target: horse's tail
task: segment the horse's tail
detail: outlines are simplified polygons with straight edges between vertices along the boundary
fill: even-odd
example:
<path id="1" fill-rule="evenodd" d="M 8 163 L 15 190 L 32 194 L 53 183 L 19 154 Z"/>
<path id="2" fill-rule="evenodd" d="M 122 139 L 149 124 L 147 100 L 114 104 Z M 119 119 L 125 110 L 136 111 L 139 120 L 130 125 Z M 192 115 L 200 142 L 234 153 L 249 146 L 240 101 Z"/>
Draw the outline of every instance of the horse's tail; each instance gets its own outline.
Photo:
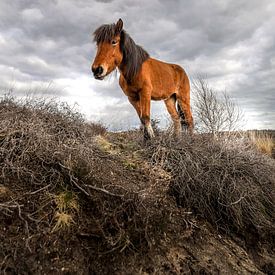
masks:
<path id="1" fill-rule="evenodd" d="M 182 129 L 186 129 L 188 125 L 186 121 L 186 118 L 184 113 L 181 107 L 180 106 L 180 105 L 177 101 L 177 109 L 180 116 L 180 120 L 182 128 Z"/>

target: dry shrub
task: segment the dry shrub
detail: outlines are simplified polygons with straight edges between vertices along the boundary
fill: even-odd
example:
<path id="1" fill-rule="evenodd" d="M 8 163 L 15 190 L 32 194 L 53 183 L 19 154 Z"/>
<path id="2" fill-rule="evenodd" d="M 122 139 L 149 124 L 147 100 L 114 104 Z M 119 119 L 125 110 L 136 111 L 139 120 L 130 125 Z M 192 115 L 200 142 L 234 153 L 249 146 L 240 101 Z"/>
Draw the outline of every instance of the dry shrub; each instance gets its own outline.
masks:
<path id="1" fill-rule="evenodd" d="M 30 188 L 37 187 L 43 187 L 49 185 L 53 186 L 65 184 L 68 180 L 62 171 L 73 165 L 72 154 L 81 154 L 85 149 L 85 145 L 91 143 L 91 137 L 106 132 L 103 126 L 85 123 L 82 115 L 74 110 L 64 103 L 58 103 L 52 100 L 47 101 L 43 99 L 29 100 L 17 102 L 12 98 L 4 98 L 0 103 L 0 147 L 1 171 L 0 180 L 4 182 L 15 178 L 21 182 L 25 182 Z"/>
<path id="2" fill-rule="evenodd" d="M 30 239 L 32 234 L 45 227 L 44 231 L 50 234 L 58 232 L 69 227 L 81 236 L 86 236 L 100 238 L 101 242 L 96 241 L 96 251 L 115 250 L 122 250 L 130 246 L 134 247 L 140 243 L 151 243 L 150 234 L 153 239 L 159 230 L 159 224 L 164 224 L 168 209 L 158 207 L 163 204 L 163 199 L 165 195 L 165 187 L 158 187 L 163 191 L 155 192 L 148 183 L 150 179 L 139 172 L 136 167 L 129 172 L 129 168 L 119 156 L 102 149 L 98 135 L 105 135 L 105 128 L 98 124 L 87 123 L 80 114 L 64 103 L 60 104 L 52 100 L 34 99 L 19 102 L 7 96 L 0 103 L 0 182 L 1 190 L 7 188 L 13 191 L 11 196 L 0 201 L 0 221 L 10 224 L 17 215 L 24 223 L 25 227 L 26 239 Z"/>
<path id="3" fill-rule="evenodd" d="M 213 134 L 217 134 L 222 131 L 234 131 L 240 128 L 243 123 L 243 114 L 241 110 L 238 106 L 230 97 L 226 91 L 219 91 L 210 87 L 206 79 L 200 76 L 192 82 L 192 87 L 194 91 L 195 95 L 194 107 L 194 111 L 196 126 L 200 131 L 204 132 L 208 132 Z"/>
<path id="4" fill-rule="evenodd" d="M 17 273 L 60 273 L 64 266 L 71 268 L 70 273 L 80 273 L 82 266 L 86 273 L 110 274 L 120 266 L 129 267 L 138 254 L 151 261 L 150 254 L 146 254 L 149 246 L 173 245 L 173 237 L 177 240 L 179 232 L 184 235 L 184 229 L 193 224 L 190 220 L 190 212 L 177 207 L 173 199 L 167 195 L 170 187 L 179 204 L 190 208 L 212 222 L 224 228 L 232 226 L 242 231 L 251 224 L 260 232 L 272 227 L 270 223 L 273 208 L 272 193 L 274 189 L 274 161 L 251 150 L 251 145 L 246 145 L 230 140 L 215 140 L 206 136 L 185 137 L 179 141 L 163 135 L 142 147 L 142 137 L 138 131 L 110 134 L 100 125 L 87 123 L 80 114 L 65 104 L 59 104 L 54 101 L 32 100 L 17 102 L 11 98 L 4 98 L 0 103 L 0 251 L 1 271 Z M 154 164 L 154 168 L 140 158 L 141 152 L 146 152 Z M 10 269 L 9 260 L 14 262 L 15 269 Z M 163 252 L 157 248 L 158 255 Z"/>
<path id="5" fill-rule="evenodd" d="M 250 144 L 239 138 L 224 135 L 219 138 L 214 138 L 210 135 L 196 135 L 192 136 L 184 135 L 181 140 L 175 140 L 167 136 L 163 136 L 153 142 L 149 149 L 149 154 L 153 163 L 160 166 L 172 175 L 170 183 L 171 190 L 179 205 L 190 209 L 221 229 L 228 231 L 236 231 L 245 235 L 249 232 L 255 231 L 259 233 L 263 236 L 274 230 L 274 210 L 275 164 L 274 160 L 259 153 Z"/>

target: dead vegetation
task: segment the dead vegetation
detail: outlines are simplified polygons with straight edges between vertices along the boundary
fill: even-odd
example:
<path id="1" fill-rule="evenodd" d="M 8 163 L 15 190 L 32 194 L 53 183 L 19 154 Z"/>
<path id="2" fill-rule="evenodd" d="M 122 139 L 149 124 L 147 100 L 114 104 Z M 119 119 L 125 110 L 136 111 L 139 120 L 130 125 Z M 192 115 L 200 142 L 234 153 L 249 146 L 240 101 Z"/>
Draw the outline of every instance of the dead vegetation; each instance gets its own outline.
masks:
<path id="1" fill-rule="evenodd" d="M 195 99 L 194 106 L 196 127 L 199 131 L 204 132 L 215 134 L 224 131 L 234 131 L 238 130 L 243 123 L 243 113 L 236 103 L 232 99 L 226 91 L 219 91 L 211 87 L 208 83 L 206 79 L 201 76 L 199 76 L 192 82 L 192 86 L 195 94 Z"/>
<path id="2" fill-rule="evenodd" d="M 258 272 L 272 269 L 272 261 L 262 260 L 255 263 L 244 250 L 225 237 L 220 238 L 215 232 L 217 226 L 221 232 L 238 233 L 242 237 L 252 230 L 259 236 L 258 241 L 272 239 L 274 230 L 273 216 L 274 202 L 274 160 L 255 151 L 249 142 L 237 142 L 231 139 L 219 139 L 204 135 L 182 136 L 182 140 L 175 140 L 161 132 L 154 141 L 144 144 L 138 131 L 123 133 L 107 133 L 105 128 L 100 125 L 87 123 L 80 114 L 65 104 L 42 100 L 28 100 L 17 102 L 12 98 L 6 97 L 0 101 L 0 224 L 0 269 L 2 273 L 57 273 L 64 272 L 82 274 L 161 274 L 194 273 L 212 274 L 217 271 L 244 272 Z M 211 253 L 219 246 L 225 246 L 222 258 L 214 258 Z M 231 260 L 225 261 L 229 250 L 232 255 Z M 206 262 L 209 257 L 213 258 L 211 263 Z M 272 250 L 272 243 L 265 249 Z M 204 219 L 211 224 L 204 225 Z"/>
<path id="3" fill-rule="evenodd" d="M 178 203 L 180 205 L 194 211 L 212 224 L 227 232 L 237 232 L 245 235 L 249 234 L 248 231 L 259 234 L 259 236 L 272 237 L 274 232 L 274 217 L 275 164 L 274 160 L 261 154 L 255 150 L 253 145 L 248 140 L 229 135 L 224 135 L 214 138 L 209 135 L 186 136 L 181 140 L 174 140 L 164 135 L 152 143 L 149 154 L 154 165 L 158 165 L 171 174 L 171 179 L 170 188 Z"/>
<path id="4" fill-rule="evenodd" d="M 26 250 L 30 253 L 34 253 L 37 248 L 37 238 L 59 236 L 64 232 L 74 232 L 72 235 L 90 239 L 96 255 L 131 249 L 135 250 L 141 247 L 150 247 L 163 233 L 166 221 L 172 208 L 160 208 L 159 205 L 168 205 L 165 194 L 168 187 L 160 180 L 157 188 L 150 176 L 148 167 L 139 168 L 130 162 L 125 165 L 125 159 L 120 157 L 117 150 L 111 153 L 108 142 L 102 137 L 107 131 L 100 125 L 86 123 L 80 114 L 64 104 L 43 100 L 15 102 L 11 97 L 3 99 L 0 104 L 0 184 L 1 188 L 0 205 L 0 221 L 4 226 L 2 230 L 11 232 L 12 225 L 18 229 L 18 224 L 14 225 L 14 220 L 19 222 L 20 233 L 25 241 L 20 238 L 14 241 L 16 246 L 20 248 L 19 254 L 23 261 Z M 0 253 L 0 258 L 4 259 L 1 268 L 6 272 L 10 268 L 5 259 L 13 256 L 13 247 L 3 245 L 3 249 Z M 0 241 L 4 243 L 7 237 L 2 234 Z M 142 169 L 148 169 L 148 172 L 142 172 Z"/>
<path id="5" fill-rule="evenodd" d="M 274 140 L 272 136 L 267 132 L 261 131 L 252 131 L 248 133 L 248 136 L 253 145 L 255 145 L 258 150 L 264 154 L 268 155 L 268 156 L 272 157 L 275 146 Z"/>

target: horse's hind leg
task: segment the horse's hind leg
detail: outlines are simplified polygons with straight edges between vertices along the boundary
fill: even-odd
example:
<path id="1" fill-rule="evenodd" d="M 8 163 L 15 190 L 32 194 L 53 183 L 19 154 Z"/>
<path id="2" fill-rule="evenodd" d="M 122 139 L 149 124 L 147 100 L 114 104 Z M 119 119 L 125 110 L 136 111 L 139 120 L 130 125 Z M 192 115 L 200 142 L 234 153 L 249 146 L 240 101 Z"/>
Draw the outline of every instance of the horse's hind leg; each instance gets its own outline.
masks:
<path id="1" fill-rule="evenodd" d="M 172 96 L 164 101 L 167 109 L 173 121 L 174 127 L 174 131 L 175 135 L 179 135 L 180 131 L 181 131 L 180 116 L 178 112 L 177 113 L 176 104 L 176 97 L 174 93 Z"/>
<path id="2" fill-rule="evenodd" d="M 181 117 L 181 123 L 183 127 L 186 125 L 189 131 L 192 132 L 193 132 L 193 119 L 191 111 L 190 100 L 190 89 L 189 85 L 181 86 L 176 96 L 179 106 L 179 113 Z"/>

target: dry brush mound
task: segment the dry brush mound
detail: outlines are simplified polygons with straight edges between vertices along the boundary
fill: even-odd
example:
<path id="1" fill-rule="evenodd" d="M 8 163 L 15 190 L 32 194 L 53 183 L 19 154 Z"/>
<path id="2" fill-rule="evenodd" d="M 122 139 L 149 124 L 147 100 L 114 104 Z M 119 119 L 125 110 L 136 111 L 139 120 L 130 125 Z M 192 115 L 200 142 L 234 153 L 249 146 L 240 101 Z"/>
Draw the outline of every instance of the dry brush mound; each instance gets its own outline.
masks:
<path id="1" fill-rule="evenodd" d="M 148 246 L 156 239 L 158 234 L 165 225 L 165 217 L 169 215 L 170 208 L 158 207 L 167 204 L 165 197 L 165 182 L 157 193 L 148 172 L 143 172 L 138 168 L 132 171 L 125 159 L 121 159 L 119 154 L 112 154 L 107 141 L 103 144 L 105 140 L 97 135 L 104 135 L 106 131 L 101 125 L 86 123 L 80 114 L 74 111 L 65 104 L 59 104 L 53 101 L 37 100 L 31 100 L 16 102 L 11 98 L 5 98 L 0 104 L 0 212 L 1 229 L 0 240 L 2 245 L 0 253 L 0 258 L 3 260 L 1 270 L 21 273 L 25 268 L 28 272 L 37 273 L 41 267 L 37 262 L 47 267 L 46 272 L 54 271 L 57 267 L 51 262 L 53 257 L 64 253 L 65 258 L 76 260 L 80 262 L 65 263 L 71 267 L 71 272 L 76 272 L 80 264 L 85 268 L 96 268 L 100 274 L 100 267 L 90 266 L 84 263 L 89 259 L 82 258 L 92 246 L 94 253 L 88 257 L 95 258 L 102 254 Z M 79 241 L 84 240 L 82 257 L 72 255 L 77 252 L 72 243 Z M 34 259 L 26 258 L 26 255 L 35 255 Z M 49 244 L 56 242 L 56 249 Z M 106 268 L 105 264 L 101 262 L 101 268 Z M 61 262 L 58 266 L 65 264 Z M 49 257 L 44 256 L 48 253 Z"/>
<path id="2" fill-rule="evenodd" d="M 0 266 L 1 272 L 38 274 L 67 272 L 67 274 L 139 274 L 196 273 L 211 274 L 219 272 L 260 272 L 258 268 L 271 270 L 267 262 L 261 263 L 256 267 L 245 251 L 226 237 L 220 238 L 209 225 L 197 220 L 192 212 L 220 228 L 245 235 L 251 227 L 264 240 L 270 239 L 274 228 L 273 219 L 274 161 L 253 151 L 253 147 L 235 144 L 202 136 L 183 136 L 181 140 L 176 140 L 162 133 L 150 143 L 144 145 L 140 140 L 141 136 L 136 132 L 108 134 L 102 125 L 87 123 L 81 115 L 65 104 L 42 100 L 28 100 L 17 102 L 11 98 L 4 98 L 0 103 Z M 221 247 L 222 256 L 216 258 L 215 251 Z"/>
<path id="3" fill-rule="evenodd" d="M 171 174 L 170 186 L 170 190 L 177 200 L 178 204 L 189 209 L 210 222 L 210 223 L 227 232 L 236 232 L 245 236 L 256 233 L 259 238 L 274 240 L 274 229 L 275 167 L 275 160 L 260 153 L 255 148 L 247 138 L 242 138 L 238 135 L 234 135 L 226 134 L 219 137 L 214 137 L 207 135 L 186 136 L 181 140 L 162 135 L 149 146 L 149 156 L 152 163 L 158 165 Z"/>

